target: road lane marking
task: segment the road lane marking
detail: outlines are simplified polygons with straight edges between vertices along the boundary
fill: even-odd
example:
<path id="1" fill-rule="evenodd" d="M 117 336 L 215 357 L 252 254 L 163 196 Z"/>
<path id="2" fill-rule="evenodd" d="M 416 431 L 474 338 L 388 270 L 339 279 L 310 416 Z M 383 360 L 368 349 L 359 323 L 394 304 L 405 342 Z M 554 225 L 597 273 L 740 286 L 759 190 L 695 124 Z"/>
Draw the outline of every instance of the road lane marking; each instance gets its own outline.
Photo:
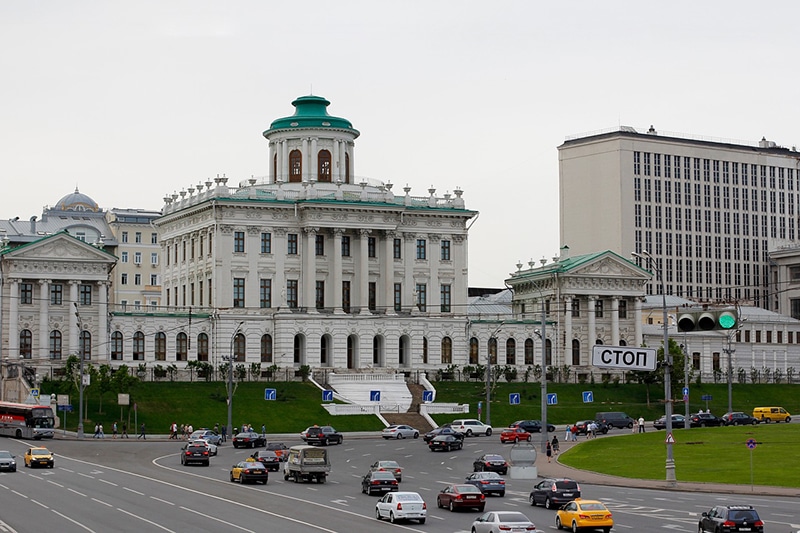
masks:
<path id="1" fill-rule="evenodd" d="M 113 507 L 113 505 L 107 502 L 100 500 L 96 498 L 92 497 L 91 499 L 96 502 L 106 506 L 109 507 Z"/>
<path id="2" fill-rule="evenodd" d="M 234 523 L 228 522 L 207 514 L 182 506 L 179 508 L 191 513 L 201 516 L 209 520 L 212 520 L 224 524 L 225 529 L 232 527 L 236 528 L 249 533 L 257 533 L 253 531 L 245 528 Z"/>
<path id="3" fill-rule="evenodd" d="M 138 495 L 144 496 L 144 493 L 143 493 L 127 487 L 123 487 L 123 489 L 134 493 Z"/>
<path id="4" fill-rule="evenodd" d="M 66 515 L 54 509 L 52 509 L 52 513 L 53 512 L 59 516 L 72 523 L 84 529 L 89 532 L 93 533 L 97 533 L 95 531 Z"/>
<path id="5" fill-rule="evenodd" d="M 57 482 L 51 480 L 47 480 L 47 482 L 55 485 L 61 488 L 65 488 L 63 487 L 65 486 Z"/>
<path id="6" fill-rule="evenodd" d="M 84 497 L 86 497 L 86 494 L 84 494 L 78 491 L 68 487 L 67 490 Z"/>
<path id="7" fill-rule="evenodd" d="M 154 496 L 150 496 L 151 499 L 167 504 L 173 506 L 176 504 L 174 503 Z"/>
<path id="8" fill-rule="evenodd" d="M 12 489 L 12 491 L 11 492 L 26 499 L 28 499 L 30 498 L 26 495 L 18 491 Z"/>
<path id="9" fill-rule="evenodd" d="M 91 479 L 94 479 L 94 476 L 86 474 L 79 472 L 78 471 L 78 475 Z"/>
<path id="10" fill-rule="evenodd" d="M 101 478 L 99 478 L 98 481 L 117 487 L 118 486 L 117 484 L 106 480 Z"/>

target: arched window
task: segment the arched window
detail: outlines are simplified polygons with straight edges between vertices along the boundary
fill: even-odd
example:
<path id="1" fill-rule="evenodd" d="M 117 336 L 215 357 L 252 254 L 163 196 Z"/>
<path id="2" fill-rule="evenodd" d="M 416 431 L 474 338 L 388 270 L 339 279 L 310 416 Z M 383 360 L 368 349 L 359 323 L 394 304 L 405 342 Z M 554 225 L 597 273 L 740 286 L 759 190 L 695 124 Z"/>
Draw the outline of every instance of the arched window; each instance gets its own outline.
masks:
<path id="1" fill-rule="evenodd" d="M 293 361 L 295 365 L 300 366 L 305 365 L 305 340 L 303 336 L 299 334 L 294 336 L 293 349 Z"/>
<path id="2" fill-rule="evenodd" d="M 133 360 L 145 360 L 145 337 L 142 331 L 136 331 L 133 336 Z"/>
<path id="3" fill-rule="evenodd" d="M 57 330 L 53 330 L 50 334 L 49 339 L 49 350 L 51 359 L 61 359 L 62 355 L 62 336 L 61 332 Z"/>
<path id="4" fill-rule="evenodd" d="M 619 346 L 627 346 L 627 344 L 625 340 L 624 339 L 620 339 L 619 342 Z"/>
<path id="5" fill-rule="evenodd" d="M 449 337 L 444 337 L 441 342 L 441 364 L 452 364 L 452 339 Z"/>
<path id="6" fill-rule="evenodd" d="M 331 153 L 327 150 L 320 150 L 318 154 L 318 178 L 317 178 L 319 182 L 332 182 L 331 175 L 332 177 L 331 168 Z"/>
<path id="7" fill-rule="evenodd" d="M 233 354 L 236 362 L 245 362 L 246 348 L 246 339 L 243 333 L 239 333 L 235 336 L 233 346 L 234 354 Z"/>
<path id="8" fill-rule="evenodd" d="M 349 335 L 347 339 L 347 345 L 346 349 L 347 353 L 347 369 L 353 369 L 357 366 L 356 355 L 356 337 L 353 335 Z"/>
<path id="9" fill-rule="evenodd" d="M 277 154 L 275 154 L 273 158 L 273 182 L 277 182 L 279 178 L 278 171 L 277 160 L 278 162 Z"/>
<path id="10" fill-rule="evenodd" d="M 302 182 L 302 155 L 300 150 L 292 150 L 289 155 L 289 182 Z"/>
<path id="11" fill-rule="evenodd" d="M 123 360 L 123 336 L 120 331 L 116 331 L 112 333 L 111 340 L 111 360 Z"/>
<path id="12" fill-rule="evenodd" d="M 320 340 L 320 366 L 327 366 L 329 361 L 328 360 L 328 355 L 329 357 L 328 351 L 329 347 L 328 346 L 329 339 L 327 336 L 323 335 Z"/>
<path id="13" fill-rule="evenodd" d="M 479 364 L 479 344 L 477 338 L 470 338 L 469 361 L 469 365 L 475 365 Z"/>
<path id="14" fill-rule="evenodd" d="M 32 335 L 31 331 L 27 329 L 23 329 L 20 333 L 19 338 L 19 357 L 25 359 L 32 359 Z"/>
<path id="15" fill-rule="evenodd" d="M 188 336 L 184 332 L 180 332 L 176 337 L 176 361 L 186 361 L 188 358 Z"/>
<path id="16" fill-rule="evenodd" d="M 166 361 L 166 335 L 162 332 L 158 332 L 155 336 L 155 360 L 160 361 Z"/>
<path id="17" fill-rule="evenodd" d="M 546 356 L 545 354 L 546 365 L 548 366 L 552 366 L 552 343 L 550 339 L 547 339 L 545 343 L 545 347 Z"/>
<path id="18" fill-rule="evenodd" d="M 382 346 L 381 337 L 375 336 L 373 339 L 373 365 L 377 367 L 382 365 Z"/>
<path id="19" fill-rule="evenodd" d="M 493 337 L 489 339 L 488 346 L 488 350 L 489 364 L 496 365 L 497 363 L 497 339 Z"/>
<path id="20" fill-rule="evenodd" d="M 271 335 L 265 333 L 261 338 L 261 362 L 266 363 L 273 363 L 273 344 Z"/>
<path id="21" fill-rule="evenodd" d="M 525 340 L 524 347 L 524 360 L 526 365 L 534 365 L 534 344 L 533 339 L 529 338 Z"/>
<path id="22" fill-rule="evenodd" d="M 200 333 L 197 338 L 197 361 L 208 361 L 209 355 L 208 335 L 204 333 Z"/>
<path id="23" fill-rule="evenodd" d="M 572 339 L 572 365 L 580 365 L 580 341 L 576 339 Z"/>
<path id="24" fill-rule="evenodd" d="M 423 364 L 427 364 L 428 362 L 428 341 L 427 337 L 423 337 L 423 345 L 422 360 Z"/>
<path id="25" fill-rule="evenodd" d="M 510 338 L 506 342 L 506 365 L 515 365 L 516 363 L 515 351 L 516 347 L 515 339 Z"/>
<path id="26" fill-rule="evenodd" d="M 345 156 L 345 178 L 344 182 L 349 184 L 351 182 L 350 177 L 350 157 L 348 153 L 346 153 Z"/>
<path id="27" fill-rule="evenodd" d="M 83 330 L 81 333 L 79 341 L 79 351 L 81 356 L 85 360 L 91 360 L 91 355 L 92 347 L 91 334 L 89 331 Z"/>

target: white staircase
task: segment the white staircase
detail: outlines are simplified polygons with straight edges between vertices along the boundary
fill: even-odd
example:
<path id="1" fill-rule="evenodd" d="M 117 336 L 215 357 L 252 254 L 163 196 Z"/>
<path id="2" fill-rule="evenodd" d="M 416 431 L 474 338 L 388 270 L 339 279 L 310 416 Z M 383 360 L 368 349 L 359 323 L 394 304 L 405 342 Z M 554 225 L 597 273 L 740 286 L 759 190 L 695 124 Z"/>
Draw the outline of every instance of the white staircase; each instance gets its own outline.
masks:
<path id="1" fill-rule="evenodd" d="M 377 374 L 365 373 L 341 374 L 329 373 L 328 378 L 329 385 L 344 399 L 356 405 L 371 406 L 380 405 L 380 412 L 403 413 L 408 410 L 412 402 L 412 395 L 406 384 L 404 374 Z M 380 395 L 380 400 L 376 402 L 372 396 L 374 391 L 378 391 Z"/>

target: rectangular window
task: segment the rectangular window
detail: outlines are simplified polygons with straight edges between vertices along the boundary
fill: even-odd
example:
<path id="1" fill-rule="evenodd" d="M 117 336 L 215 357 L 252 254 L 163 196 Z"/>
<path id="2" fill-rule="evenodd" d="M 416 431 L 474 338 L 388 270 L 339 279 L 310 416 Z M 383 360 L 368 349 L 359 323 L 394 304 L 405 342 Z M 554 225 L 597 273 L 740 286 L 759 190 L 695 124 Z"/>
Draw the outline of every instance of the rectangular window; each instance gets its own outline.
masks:
<path id="1" fill-rule="evenodd" d="M 298 255 L 298 234 L 289 233 L 291 234 L 287 234 L 287 254 L 292 255 Z"/>
<path id="2" fill-rule="evenodd" d="M 33 303 L 33 283 L 20 283 L 20 303 L 29 305 Z"/>
<path id="3" fill-rule="evenodd" d="M 290 308 L 298 308 L 298 280 L 287 280 L 287 306 Z"/>
<path id="4" fill-rule="evenodd" d="M 260 242 L 260 253 L 265 254 L 271 254 L 271 233 L 266 233 L 261 233 Z"/>
<path id="5" fill-rule="evenodd" d="M 316 256 L 325 256 L 325 239 L 324 235 L 315 235 L 315 252 Z"/>
<path id="6" fill-rule="evenodd" d="M 79 295 L 80 305 L 88 306 L 92 304 L 92 285 L 81 284 L 79 288 Z"/>
<path id="7" fill-rule="evenodd" d="M 416 289 L 416 304 L 419 310 L 424 312 L 427 311 L 427 288 L 426 284 L 416 284 L 415 291 Z"/>
<path id="8" fill-rule="evenodd" d="M 349 313 L 351 310 L 351 285 L 350 281 L 342 281 L 342 308 L 345 313 Z"/>
<path id="9" fill-rule="evenodd" d="M 129 256 L 127 251 L 123 251 L 122 253 L 121 251 L 121 262 L 124 263 L 128 263 L 129 261 Z"/>
<path id="10" fill-rule="evenodd" d="M 393 241 L 393 258 L 396 259 L 402 259 L 402 239 L 396 238 Z"/>
<path id="11" fill-rule="evenodd" d="M 151 255 L 151 265 L 158 265 L 158 261 L 159 255 L 157 252 L 152 252 Z"/>
<path id="12" fill-rule="evenodd" d="M 141 285 L 142 277 L 140 276 L 142 275 L 137 273 L 137 274 L 134 275 L 134 285 L 139 286 Z"/>
<path id="13" fill-rule="evenodd" d="M 324 309 L 325 305 L 325 285 L 324 281 L 316 281 L 315 290 L 315 301 L 316 309 Z"/>
<path id="14" fill-rule="evenodd" d="M 126 273 L 122 273 L 121 276 L 121 284 L 123 285 L 127 285 L 128 283 L 128 274 Z"/>
<path id="15" fill-rule="evenodd" d="M 142 253 L 140 252 L 135 252 L 134 255 L 134 264 L 139 265 L 141 265 L 142 261 Z"/>
<path id="16" fill-rule="evenodd" d="M 416 260 L 426 260 L 426 239 L 417 239 L 416 244 Z"/>
<path id="17" fill-rule="evenodd" d="M 135 243 L 140 244 L 142 243 L 142 233 L 140 232 L 135 232 Z"/>
<path id="18" fill-rule="evenodd" d="M 571 315 L 576 318 L 580 317 L 580 300 L 576 298 L 573 298 L 571 302 Z"/>
<path id="19" fill-rule="evenodd" d="M 245 232 L 241 231 L 235 231 L 234 234 L 234 253 L 245 253 Z"/>
<path id="20" fill-rule="evenodd" d="M 377 239 L 374 237 L 368 237 L 368 257 L 371 258 L 376 258 L 377 256 L 376 248 L 377 246 Z"/>
<path id="21" fill-rule="evenodd" d="M 271 308 L 271 279 L 260 279 L 260 308 Z"/>
<path id="22" fill-rule="evenodd" d="M 62 305 L 63 301 L 63 284 L 54 284 L 50 286 L 50 305 Z"/>
<path id="23" fill-rule="evenodd" d="M 597 318 L 602 318 L 603 316 L 603 301 L 599 299 L 595 301 L 595 314 Z"/>
<path id="24" fill-rule="evenodd" d="M 158 234 L 156 233 L 151 233 L 151 238 L 150 243 L 153 244 L 158 244 Z"/>
<path id="25" fill-rule="evenodd" d="M 451 240 L 441 240 L 441 252 L 440 259 L 443 261 L 451 261 Z"/>
<path id="26" fill-rule="evenodd" d="M 190 259 L 193 260 L 195 259 L 195 240 L 193 237 L 190 241 Z"/>
<path id="27" fill-rule="evenodd" d="M 342 257 L 349 257 L 351 253 L 351 242 L 349 236 L 341 236 L 341 253 Z"/>
<path id="28" fill-rule="evenodd" d="M 153 286 L 157 286 L 158 284 L 158 275 L 156 274 L 151 274 L 150 277 L 150 285 Z"/>
<path id="29" fill-rule="evenodd" d="M 394 296 L 393 298 L 394 302 L 394 310 L 399 312 L 402 308 L 402 283 L 395 283 L 393 292 Z"/>
<path id="30" fill-rule="evenodd" d="M 627 301 L 625 300 L 620 300 L 618 303 L 618 310 L 619 318 L 622 319 L 627 319 Z"/>
<path id="31" fill-rule="evenodd" d="M 451 312 L 451 285 L 447 284 L 443 284 L 440 288 L 440 311 L 443 313 L 447 313 Z"/>
<path id="32" fill-rule="evenodd" d="M 128 233 L 127 231 L 123 231 L 121 235 L 121 242 L 124 243 L 128 243 Z"/>
<path id="33" fill-rule="evenodd" d="M 368 282 L 368 309 L 373 312 L 377 310 L 377 286 L 376 282 Z"/>
<path id="34" fill-rule="evenodd" d="M 233 283 L 233 308 L 245 308 L 245 278 L 234 278 Z"/>

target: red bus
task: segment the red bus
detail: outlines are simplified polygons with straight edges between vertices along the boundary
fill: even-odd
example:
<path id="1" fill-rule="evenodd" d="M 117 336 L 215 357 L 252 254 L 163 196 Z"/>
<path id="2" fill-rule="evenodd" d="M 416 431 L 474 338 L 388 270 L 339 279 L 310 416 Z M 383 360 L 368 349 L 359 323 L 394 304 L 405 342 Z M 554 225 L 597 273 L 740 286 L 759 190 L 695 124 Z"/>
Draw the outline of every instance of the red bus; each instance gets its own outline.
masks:
<path id="1" fill-rule="evenodd" d="M 37 440 L 44 438 L 54 438 L 54 414 L 50 406 L 42 405 L 34 405 L 4 402 L 0 402 L 0 434 L 17 438 L 32 438 Z"/>

